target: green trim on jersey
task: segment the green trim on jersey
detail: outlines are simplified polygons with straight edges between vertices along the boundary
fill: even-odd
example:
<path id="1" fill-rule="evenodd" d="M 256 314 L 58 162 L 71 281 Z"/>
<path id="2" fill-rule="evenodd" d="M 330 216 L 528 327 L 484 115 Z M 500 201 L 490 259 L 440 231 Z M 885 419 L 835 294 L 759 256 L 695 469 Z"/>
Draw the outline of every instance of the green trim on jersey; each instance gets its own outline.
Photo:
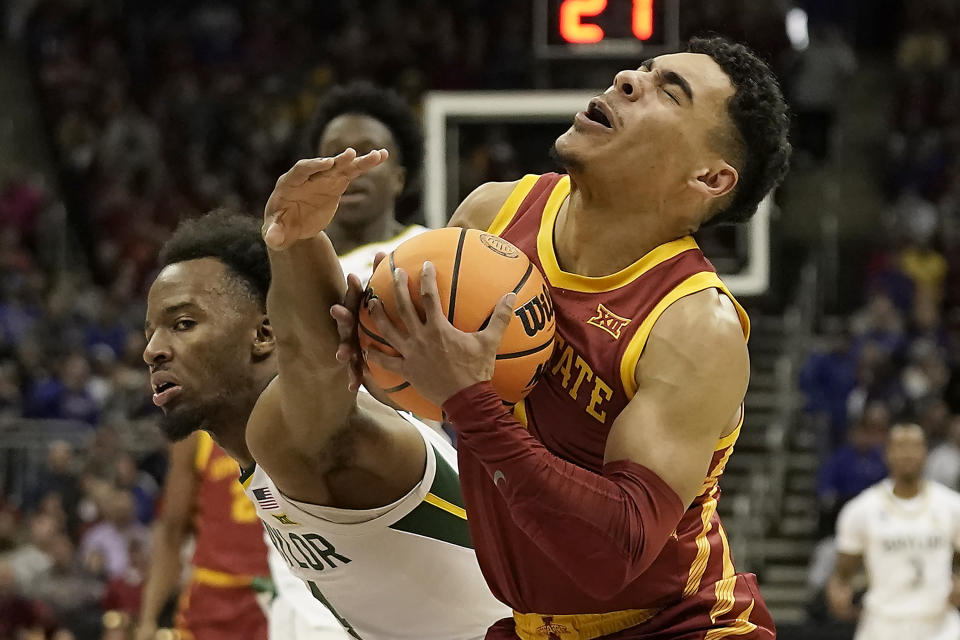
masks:
<path id="1" fill-rule="evenodd" d="M 249 468 L 245 469 L 242 467 L 240 467 L 240 476 L 238 480 L 242 486 L 246 489 L 249 482 L 256 470 L 256 463 L 253 463 Z"/>
<path id="2" fill-rule="evenodd" d="M 329 601 L 325 598 L 317 585 L 311 581 L 306 581 L 312 595 L 325 606 L 341 625 L 347 633 L 358 640 L 363 640 L 359 634 L 355 631 L 348 621 L 341 617 Z"/>
<path id="3" fill-rule="evenodd" d="M 473 550 L 467 520 L 424 501 L 422 502 L 408 514 L 395 523 L 390 528 L 438 540 Z M 465 507 L 460 487 L 459 475 L 434 447 L 436 465 L 434 480 L 428 492 L 462 509 Z"/>

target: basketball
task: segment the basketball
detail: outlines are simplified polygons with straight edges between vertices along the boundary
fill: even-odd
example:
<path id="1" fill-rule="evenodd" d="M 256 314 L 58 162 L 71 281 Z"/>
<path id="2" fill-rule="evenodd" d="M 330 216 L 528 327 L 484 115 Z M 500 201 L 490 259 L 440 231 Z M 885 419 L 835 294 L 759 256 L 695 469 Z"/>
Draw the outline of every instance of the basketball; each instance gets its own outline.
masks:
<path id="1" fill-rule="evenodd" d="M 507 241 L 486 232 L 456 228 L 444 228 L 423 233 L 401 244 L 378 265 L 367 287 L 364 301 L 377 297 L 391 321 L 400 323 L 393 291 L 393 271 L 400 267 L 408 274 L 411 298 L 419 310 L 420 274 L 423 263 L 429 259 L 435 266 L 440 300 L 444 313 L 454 326 L 465 332 L 475 332 L 485 327 L 496 305 L 503 295 L 511 291 L 517 294 L 514 312 L 497 353 L 492 384 L 505 403 L 512 405 L 520 401 L 533 387 L 552 353 L 555 324 L 552 301 L 542 275 L 521 251 Z M 436 420 L 442 419 L 442 409 L 424 398 L 402 377 L 368 362 L 372 378 L 397 405 L 421 417 Z M 364 303 L 359 311 L 359 342 L 364 355 L 372 348 L 392 355 L 399 355 L 379 333 Z"/>

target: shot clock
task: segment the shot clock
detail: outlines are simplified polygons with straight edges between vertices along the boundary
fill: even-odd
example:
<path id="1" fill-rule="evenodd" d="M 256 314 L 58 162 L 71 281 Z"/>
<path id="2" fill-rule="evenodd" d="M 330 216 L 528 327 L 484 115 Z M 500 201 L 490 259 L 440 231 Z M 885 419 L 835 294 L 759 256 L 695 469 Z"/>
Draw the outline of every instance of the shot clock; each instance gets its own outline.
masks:
<path id="1" fill-rule="evenodd" d="M 655 55 L 658 51 L 679 47 L 679 0 L 536 0 L 534 25 L 534 41 L 536 53 L 542 58 L 631 56 L 643 52 Z"/>

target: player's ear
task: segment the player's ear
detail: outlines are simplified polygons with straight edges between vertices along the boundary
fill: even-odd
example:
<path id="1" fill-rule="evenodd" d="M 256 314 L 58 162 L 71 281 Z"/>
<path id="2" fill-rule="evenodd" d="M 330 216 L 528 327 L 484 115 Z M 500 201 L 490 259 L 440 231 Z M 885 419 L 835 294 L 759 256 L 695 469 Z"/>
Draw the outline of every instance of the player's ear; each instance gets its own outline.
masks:
<path id="1" fill-rule="evenodd" d="M 258 325 L 254 342 L 252 346 L 253 357 L 259 361 L 271 355 L 276 347 L 276 341 L 274 332 L 267 316 L 263 315 L 260 324 Z"/>
<path id="2" fill-rule="evenodd" d="M 715 166 L 703 167 L 697 170 L 690 178 L 688 182 L 689 186 L 706 198 L 719 198 L 725 196 L 733 190 L 738 182 L 739 175 L 736 169 L 727 162 L 720 160 Z"/>

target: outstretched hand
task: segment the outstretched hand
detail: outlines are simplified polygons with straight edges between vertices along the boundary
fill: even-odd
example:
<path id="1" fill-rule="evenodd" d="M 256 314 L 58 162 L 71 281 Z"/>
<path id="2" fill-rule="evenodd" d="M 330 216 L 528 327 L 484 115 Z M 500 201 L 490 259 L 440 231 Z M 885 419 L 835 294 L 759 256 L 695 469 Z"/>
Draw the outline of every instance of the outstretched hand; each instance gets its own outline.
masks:
<path id="1" fill-rule="evenodd" d="M 389 153 L 384 149 L 375 150 L 358 157 L 354 149 L 348 148 L 337 156 L 300 160 L 279 179 L 265 206 L 263 234 L 265 242 L 270 249 L 277 251 L 286 249 L 299 240 L 312 238 L 325 229 L 333 218 L 339 204 L 340 198 L 352 180 L 386 161 Z"/>

